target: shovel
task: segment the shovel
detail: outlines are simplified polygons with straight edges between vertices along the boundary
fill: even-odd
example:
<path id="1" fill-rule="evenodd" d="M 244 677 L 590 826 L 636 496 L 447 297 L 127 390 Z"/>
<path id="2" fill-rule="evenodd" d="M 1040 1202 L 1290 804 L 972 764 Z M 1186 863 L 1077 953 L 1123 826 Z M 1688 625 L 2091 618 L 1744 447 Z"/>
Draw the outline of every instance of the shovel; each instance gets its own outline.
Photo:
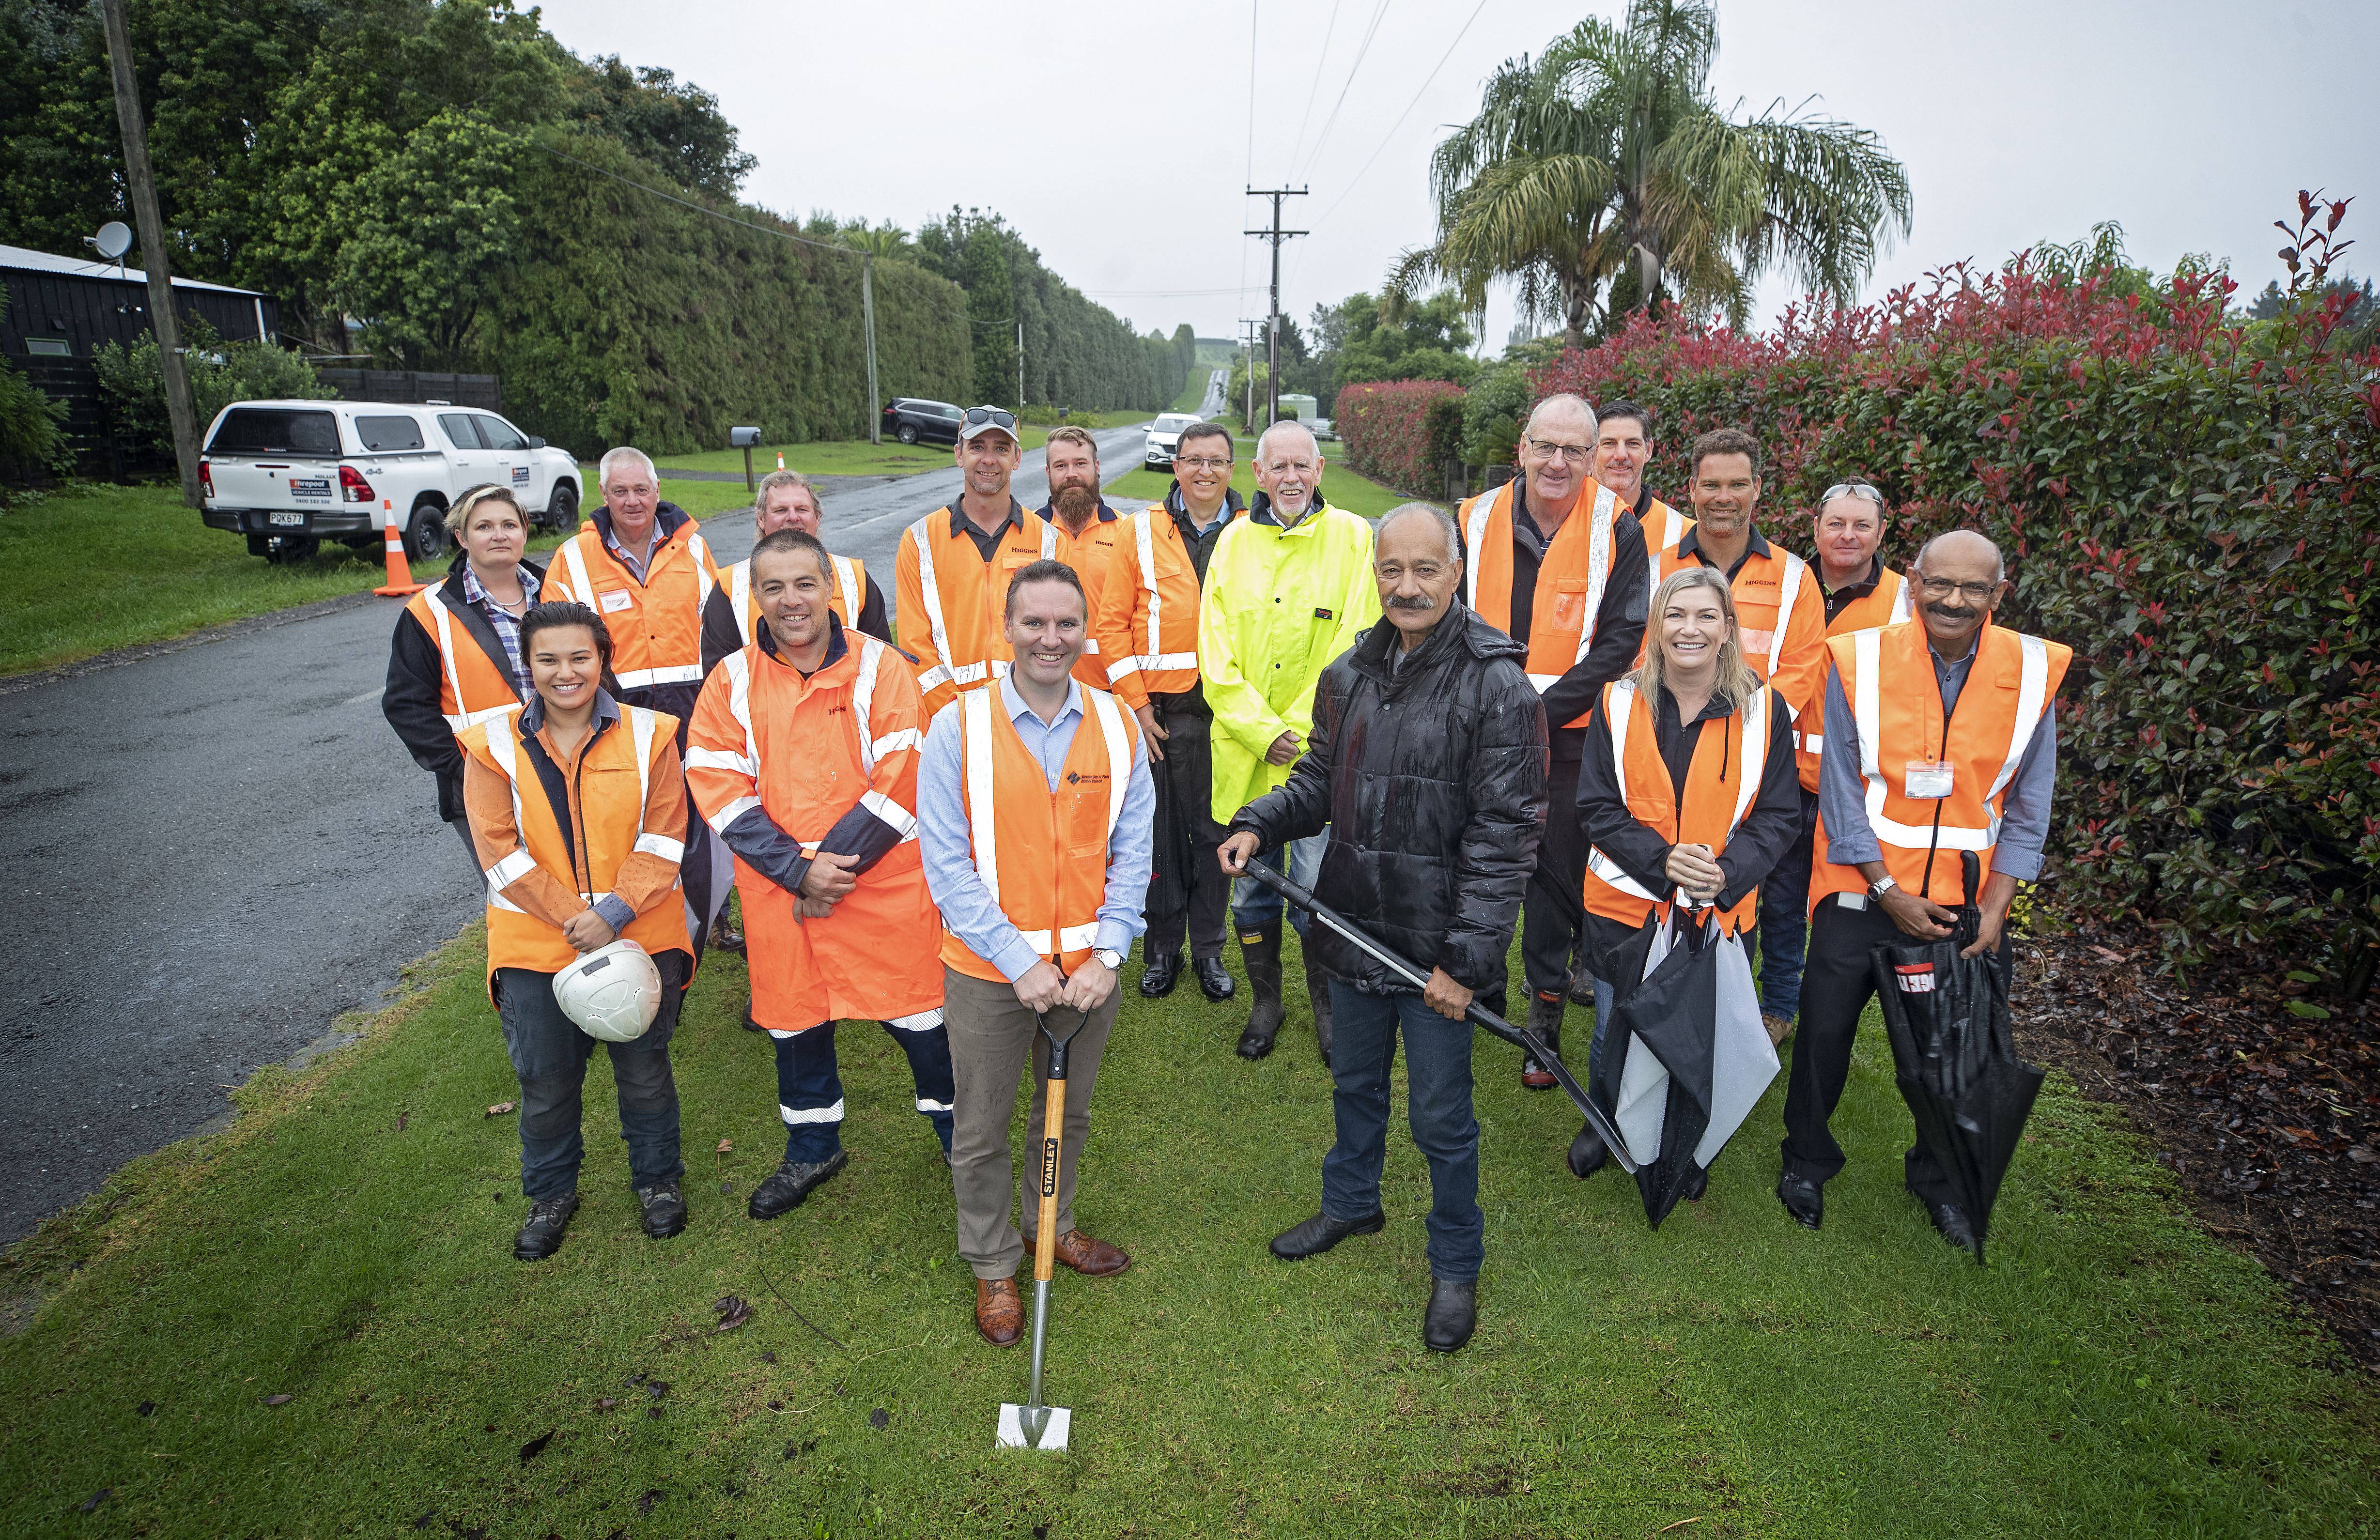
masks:
<path id="1" fill-rule="evenodd" d="M 1548 1069 L 1583 1115 L 1588 1126 L 1602 1138 L 1613 1160 L 1633 1176 L 1638 1169 L 1622 1136 L 1540 1035 L 1517 1028 L 1474 1000 L 1464 1013 L 1471 1022 L 1494 1036 L 1530 1051 L 1539 1064 Z M 1281 894 L 1290 904 L 1306 910 L 1320 922 L 1418 989 L 1426 988 L 1429 976 L 1407 961 L 1376 942 L 1352 922 L 1317 901 L 1311 891 L 1253 858 L 1242 870 Z"/>
<path id="2" fill-rule="evenodd" d="M 1068 1446 L 1071 1410 L 1044 1404 L 1042 1386 L 1050 1288 L 1053 1272 L 1062 1134 L 1065 1106 L 1069 1049 L 1072 1038 L 1088 1020 L 1085 1011 L 1075 1029 L 1062 1039 L 1050 1033 L 1046 1017 L 1037 1013 L 1037 1027 L 1050 1046 L 1043 1134 L 1039 1154 L 1039 1193 L 1034 1278 L 1035 1283 L 1029 1394 L 1026 1404 L 1002 1403 L 996 1440 L 1000 1447 L 1063 1451 Z"/>

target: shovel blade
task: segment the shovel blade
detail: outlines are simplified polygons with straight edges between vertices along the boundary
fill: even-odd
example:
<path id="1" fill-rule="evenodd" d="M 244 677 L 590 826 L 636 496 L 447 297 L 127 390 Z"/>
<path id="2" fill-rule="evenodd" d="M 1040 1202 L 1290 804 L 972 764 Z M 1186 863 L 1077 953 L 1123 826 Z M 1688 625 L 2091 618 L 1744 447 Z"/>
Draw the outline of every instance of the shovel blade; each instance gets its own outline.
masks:
<path id="1" fill-rule="evenodd" d="M 1038 1449 L 1045 1451 L 1067 1449 L 1071 1418 L 1070 1409 L 1062 1407 L 1026 1407 L 1013 1403 L 1001 1404 L 997 1438 L 998 1447 Z"/>

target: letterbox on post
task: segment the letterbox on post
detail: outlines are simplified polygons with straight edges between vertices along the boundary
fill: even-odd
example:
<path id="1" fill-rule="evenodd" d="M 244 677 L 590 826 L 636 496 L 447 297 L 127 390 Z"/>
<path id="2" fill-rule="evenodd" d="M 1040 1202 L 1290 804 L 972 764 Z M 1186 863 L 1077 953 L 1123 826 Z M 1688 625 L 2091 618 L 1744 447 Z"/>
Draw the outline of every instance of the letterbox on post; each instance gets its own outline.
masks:
<path id="1" fill-rule="evenodd" d="M 757 427 L 733 427 L 731 430 L 731 446 L 743 448 L 747 472 L 747 494 L 756 494 L 751 461 L 751 450 L 760 442 L 760 430 Z"/>

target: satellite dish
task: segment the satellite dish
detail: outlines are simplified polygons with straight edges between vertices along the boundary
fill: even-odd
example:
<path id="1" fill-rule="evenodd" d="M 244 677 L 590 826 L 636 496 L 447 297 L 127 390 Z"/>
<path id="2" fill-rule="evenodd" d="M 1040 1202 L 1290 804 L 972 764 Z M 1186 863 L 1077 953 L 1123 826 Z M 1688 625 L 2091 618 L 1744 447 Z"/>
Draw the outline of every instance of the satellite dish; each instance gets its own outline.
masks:
<path id="1" fill-rule="evenodd" d="M 102 225 L 92 242 L 103 259 L 113 261 L 120 260 L 130 249 L 133 239 L 132 231 L 121 221 L 111 221 Z"/>

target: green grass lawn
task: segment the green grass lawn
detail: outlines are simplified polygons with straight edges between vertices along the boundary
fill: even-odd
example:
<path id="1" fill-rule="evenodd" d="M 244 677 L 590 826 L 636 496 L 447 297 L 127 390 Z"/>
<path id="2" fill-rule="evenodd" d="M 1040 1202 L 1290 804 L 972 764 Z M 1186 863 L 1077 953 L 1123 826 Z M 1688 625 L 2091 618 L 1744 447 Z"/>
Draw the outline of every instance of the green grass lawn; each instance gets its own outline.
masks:
<path id="1" fill-rule="evenodd" d="M 742 1204 L 783 1148 L 768 1045 L 738 1029 L 742 962 L 707 964 L 673 1051 L 684 1100 L 691 1229 L 663 1244 L 638 1234 L 602 1056 L 589 1075 L 586 1202 L 556 1259 L 516 1264 L 516 1121 L 485 1110 L 518 1096 L 481 983 L 477 928 L 413 972 L 417 991 L 304 1074 L 261 1076 L 232 1130 L 139 1160 L 0 1263 L 0 1301 L 39 1313 L 0 1349 L 0 1527 L 9 1534 L 933 1535 L 2318 1536 L 2373 1533 L 2374 1401 L 2366 1385 L 2314 1368 L 2326 1352 L 2258 1266 L 2210 1242 L 2137 1143 L 2059 1079 L 2046 1092 L 1995 1219 L 1988 1268 L 1941 1244 L 1899 1183 L 1907 1124 L 1877 1033 L 1864 1035 L 1838 1128 L 1852 1155 L 1819 1235 L 1791 1226 L 1772 1197 L 1779 1092 L 1773 1091 L 1694 1204 L 1655 1233 L 1616 1170 L 1576 1182 L 1560 1159 L 1577 1120 L 1559 1097 L 1521 1091 L 1513 1052 L 1483 1037 L 1476 1053 L 1488 1251 L 1478 1336 L 1457 1356 L 1420 1349 L 1427 1177 L 1396 1117 L 1383 1192 L 1390 1229 L 1294 1266 L 1269 1258 L 1266 1239 L 1314 1210 L 1331 1118 L 1292 946 L 1293 1021 L 1271 1059 L 1251 1066 L 1230 1051 L 1245 1009 L 1176 996 L 1127 1006 L 1102 1077 L 1078 1201 L 1084 1225 L 1134 1252 L 1128 1274 L 1056 1283 L 1047 1396 L 1075 1414 L 1066 1455 L 995 1450 L 997 1405 L 1024 1398 L 1027 1359 L 977 1340 L 968 1270 L 953 1251 L 950 1189 L 895 1047 L 872 1025 L 843 1031 L 851 1168 L 791 1216 L 756 1225 Z M 756 1307 L 749 1325 L 716 1333 L 711 1304 L 734 1293 Z"/>
<path id="2" fill-rule="evenodd" d="M 1391 509 L 1414 499 L 1331 463 L 1327 445 L 1321 488 L 1329 503 L 1373 520 Z M 1172 482 L 1172 473 L 1135 469 L 1105 489 L 1111 493 L 1156 502 L 1164 499 Z M 1235 467 L 1232 485 L 1244 500 L 1252 501 L 1257 491 L 1253 471 L 1253 442 L 1242 440 L 1235 446 Z"/>

